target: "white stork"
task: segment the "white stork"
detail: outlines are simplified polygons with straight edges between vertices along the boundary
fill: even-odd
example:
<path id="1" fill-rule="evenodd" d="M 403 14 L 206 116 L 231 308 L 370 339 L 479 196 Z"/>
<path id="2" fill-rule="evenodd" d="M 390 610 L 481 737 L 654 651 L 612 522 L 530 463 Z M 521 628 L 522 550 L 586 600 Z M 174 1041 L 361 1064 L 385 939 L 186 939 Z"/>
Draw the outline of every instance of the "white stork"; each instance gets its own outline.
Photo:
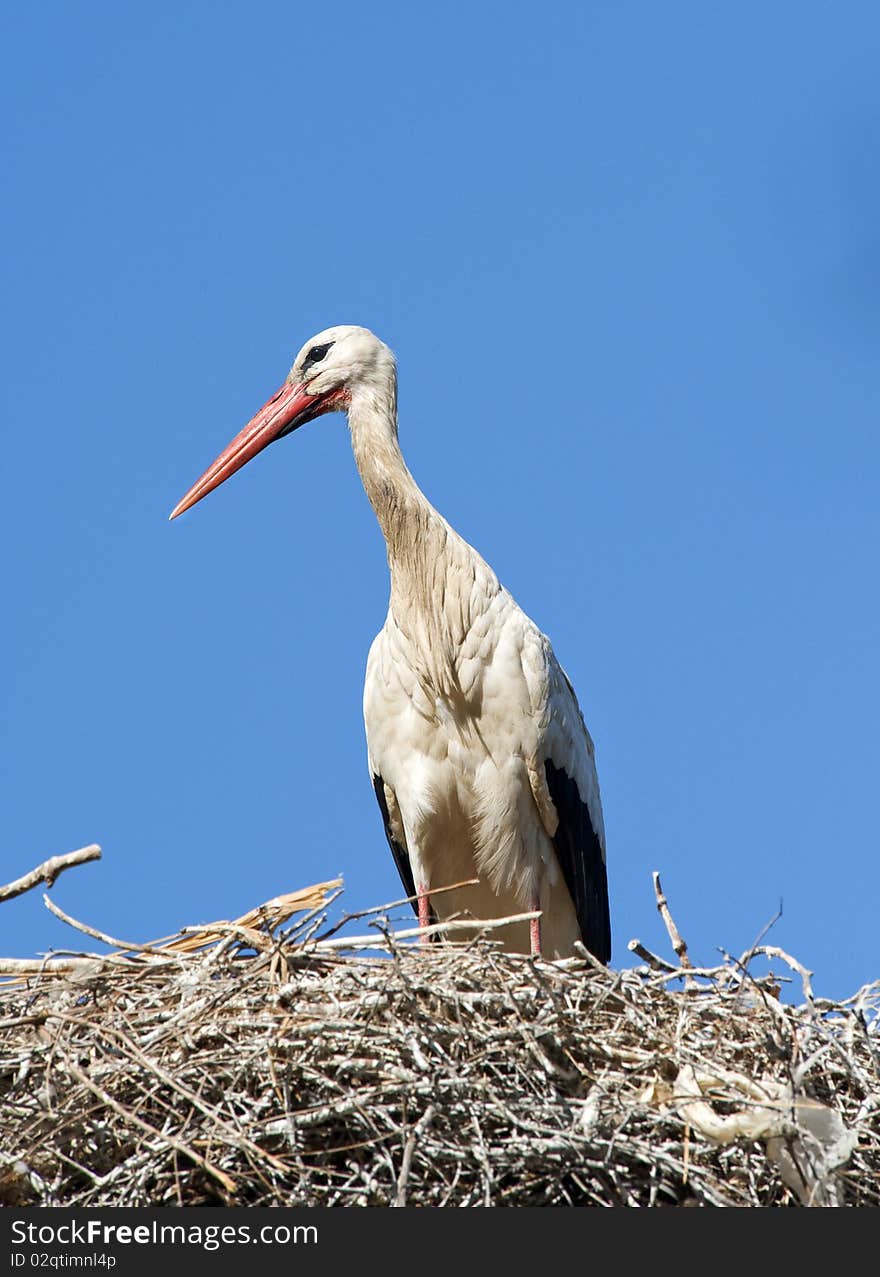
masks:
<path id="1" fill-rule="evenodd" d="M 386 540 L 391 582 L 388 616 L 368 655 L 364 700 L 369 765 L 391 852 L 408 895 L 414 898 L 420 926 L 455 916 L 501 919 L 525 911 L 540 911 L 541 918 L 500 928 L 505 949 L 553 958 L 570 955 L 579 940 L 603 963 L 611 956 L 603 819 L 593 746 L 572 687 L 544 635 L 522 611 L 481 556 L 458 535 L 426 499 L 407 468 L 398 441 L 396 364 L 391 350 L 364 327 L 337 326 L 320 333 L 302 347 L 284 384 L 235 438 L 175 507 L 171 519 L 187 510 L 269 444 L 322 414 L 346 411 L 357 468 Z M 477 878 L 479 883 L 439 890 Z"/>

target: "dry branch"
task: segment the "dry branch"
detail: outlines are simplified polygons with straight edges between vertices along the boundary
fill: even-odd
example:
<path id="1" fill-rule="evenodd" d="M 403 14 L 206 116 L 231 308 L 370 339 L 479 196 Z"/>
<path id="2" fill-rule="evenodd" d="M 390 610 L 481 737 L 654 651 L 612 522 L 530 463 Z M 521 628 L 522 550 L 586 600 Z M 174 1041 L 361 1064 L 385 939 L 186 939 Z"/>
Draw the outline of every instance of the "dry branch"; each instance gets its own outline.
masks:
<path id="1" fill-rule="evenodd" d="M 688 955 L 687 945 L 680 934 L 671 914 L 666 897 L 662 890 L 659 873 L 654 871 L 652 876 L 657 908 L 665 925 L 672 947 L 681 967 L 690 968 L 692 964 Z"/>
<path id="2" fill-rule="evenodd" d="M 19 896 L 44 881 L 50 888 L 59 874 L 67 869 L 99 859 L 101 855 L 100 845 L 93 844 L 72 852 L 50 858 L 22 877 L 0 888 L 0 903 Z"/>

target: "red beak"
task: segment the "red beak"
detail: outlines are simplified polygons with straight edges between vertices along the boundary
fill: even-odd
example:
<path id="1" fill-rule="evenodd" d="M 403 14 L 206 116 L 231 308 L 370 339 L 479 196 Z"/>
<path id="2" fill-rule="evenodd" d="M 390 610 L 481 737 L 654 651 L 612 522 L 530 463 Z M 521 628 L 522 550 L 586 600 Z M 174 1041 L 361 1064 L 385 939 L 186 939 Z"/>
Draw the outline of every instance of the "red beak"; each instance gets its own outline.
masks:
<path id="1" fill-rule="evenodd" d="M 309 395 L 302 383 L 292 384 L 285 382 L 232 441 L 178 503 L 170 515 L 172 520 L 193 506 L 271 443 L 330 408 L 329 400 L 334 396 Z"/>

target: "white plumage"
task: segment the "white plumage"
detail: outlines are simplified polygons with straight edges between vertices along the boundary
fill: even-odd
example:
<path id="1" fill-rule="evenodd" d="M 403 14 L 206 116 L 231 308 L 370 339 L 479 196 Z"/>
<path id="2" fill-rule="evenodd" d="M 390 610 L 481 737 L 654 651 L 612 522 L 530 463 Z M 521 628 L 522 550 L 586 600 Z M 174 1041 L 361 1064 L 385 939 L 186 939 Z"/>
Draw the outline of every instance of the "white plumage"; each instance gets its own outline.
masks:
<path id="1" fill-rule="evenodd" d="M 367 329 L 342 325 L 320 333 L 301 348 L 286 382 L 182 499 L 172 517 L 193 505 L 265 446 L 318 415 L 338 409 L 347 410 L 355 461 L 387 543 L 392 588 L 386 622 L 371 646 L 363 702 L 369 763 L 389 842 L 408 894 L 416 896 L 420 922 L 459 916 L 498 918 L 540 908 L 541 924 L 513 923 L 496 933 L 509 950 L 567 956 L 580 939 L 604 962 L 610 955 L 604 828 L 593 747 L 573 690 L 547 639 L 515 602 L 480 555 L 451 528 L 420 491 L 404 462 L 397 438 L 396 371 L 392 352 Z M 478 884 L 438 890 L 477 877 Z"/>

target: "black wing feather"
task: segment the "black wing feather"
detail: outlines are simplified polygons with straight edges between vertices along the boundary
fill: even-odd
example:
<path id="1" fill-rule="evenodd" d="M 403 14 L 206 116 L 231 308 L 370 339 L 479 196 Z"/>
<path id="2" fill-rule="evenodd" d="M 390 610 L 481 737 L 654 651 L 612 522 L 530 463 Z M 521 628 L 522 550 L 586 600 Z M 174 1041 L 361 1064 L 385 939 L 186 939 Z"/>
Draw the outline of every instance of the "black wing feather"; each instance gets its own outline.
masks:
<path id="1" fill-rule="evenodd" d="M 599 838 L 593 826 L 588 806 L 581 798 L 576 782 L 547 758 L 545 770 L 550 795 L 559 817 L 559 823 L 553 842 L 562 873 L 573 902 L 584 945 L 601 962 L 608 963 L 611 953 L 611 936 L 606 867 Z"/>
<path id="2" fill-rule="evenodd" d="M 409 857 L 406 848 L 394 836 L 391 830 L 388 806 L 385 795 L 384 781 L 380 775 L 373 774 L 373 786 L 382 816 L 386 838 L 403 885 L 405 894 L 410 897 L 413 910 L 418 916 L 417 893 Z M 432 923 L 437 921 L 432 909 L 430 919 Z"/>

